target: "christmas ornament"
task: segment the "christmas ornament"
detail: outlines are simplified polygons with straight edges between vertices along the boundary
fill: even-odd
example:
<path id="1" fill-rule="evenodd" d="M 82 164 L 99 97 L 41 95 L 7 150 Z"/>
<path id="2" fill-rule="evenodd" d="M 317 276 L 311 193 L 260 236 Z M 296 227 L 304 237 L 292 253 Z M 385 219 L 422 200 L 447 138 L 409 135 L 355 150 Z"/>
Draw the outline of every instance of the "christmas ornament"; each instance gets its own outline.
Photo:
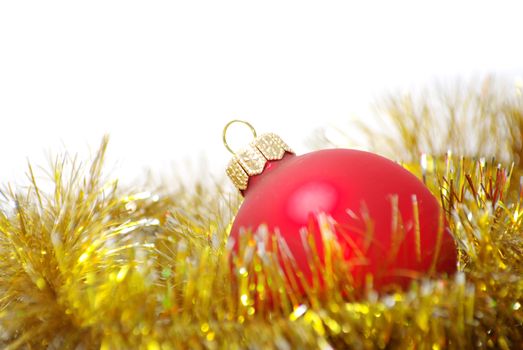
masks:
<path id="1" fill-rule="evenodd" d="M 368 152 L 346 149 L 329 149 L 298 156 L 276 135 L 271 133 L 257 136 L 253 127 L 247 122 L 234 120 L 226 125 L 223 136 L 224 144 L 234 155 L 227 168 L 227 174 L 245 198 L 238 212 L 231 229 L 230 238 L 237 246 L 243 234 L 249 231 L 255 234 L 261 226 L 273 234 L 278 231 L 296 263 L 308 284 L 313 282 L 313 273 L 301 232 L 307 231 L 313 237 L 320 262 L 324 261 L 325 235 L 321 234 L 326 221 L 332 225 L 334 237 L 343 249 L 343 258 L 350 263 L 354 287 L 358 290 L 372 279 L 374 289 L 383 290 L 387 286 L 408 286 L 413 279 L 438 273 L 452 274 L 456 269 L 457 252 L 453 238 L 449 233 L 439 203 L 421 181 L 401 166 L 383 157 Z M 237 153 L 231 150 L 226 141 L 227 128 L 234 123 L 243 123 L 251 129 L 255 138 L 248 147 Z"/>

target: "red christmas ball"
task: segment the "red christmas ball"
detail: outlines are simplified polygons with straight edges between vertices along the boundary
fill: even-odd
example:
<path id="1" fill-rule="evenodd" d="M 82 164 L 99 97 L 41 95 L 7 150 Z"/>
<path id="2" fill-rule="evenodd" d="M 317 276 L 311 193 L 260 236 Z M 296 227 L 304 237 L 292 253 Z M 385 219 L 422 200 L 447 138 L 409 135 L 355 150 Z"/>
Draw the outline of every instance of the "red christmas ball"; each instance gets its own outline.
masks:
<path id="1" fill-rule="evenodd" d="M 351 272 L 356 290 L 364 286 L 367 275 L 372 275 L 374 287 L 378 290 L 392 284 L 407 287 L 414 278 L 427 275 L 431 267 L 435 272 L 452 274 L 456 270 L 457 252 L 455 244 L 442 218 L 441 208 L 437 200 L 420 180 L 401 166 L 383 157 L 367 152 L 345 149 L 334 149 L 314 152 L 300 156 L 286 152 L 281 160 L 273 160 L 266 162 L 261 173 L 248 178 L 248 187 L 242 191 L 245 197 L 232 226 L 230 237 L 237 243 L 245 229 L 255 232 L 260 225 L 266 225 L 270 233 L 278 230 L 288 246 L 299 268 L 310 282 L 312 274 L 300 234 L 302 228 L 312 229 L 320 260 L 323 261 L 323 247 L 318 221 L 318 214 L 323 213 L 335 219 L 335 235 L 343 249 L 343 258 L 354 263 Z M 361 216 L 365 211 L 373 222 L 372 237 L 368 237 L 368 222 Z M 413 204 L 414 197 L 417 204 L 417 216 Z"/>

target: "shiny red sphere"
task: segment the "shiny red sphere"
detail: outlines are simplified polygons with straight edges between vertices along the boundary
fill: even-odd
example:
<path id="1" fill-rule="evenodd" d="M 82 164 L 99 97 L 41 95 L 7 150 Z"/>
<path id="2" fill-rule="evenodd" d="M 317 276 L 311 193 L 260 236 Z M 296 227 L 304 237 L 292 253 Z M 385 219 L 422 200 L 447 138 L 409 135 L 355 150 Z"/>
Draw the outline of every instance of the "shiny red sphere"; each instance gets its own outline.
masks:
<path id="1" fill-rule="evenodd" d="M 415 278 L 427 275 L 434 261 L 435 272 L 452 274 L 456 269 L 457 249 L 445 223 L 441 228 L 441 209 L 437 200 L 420 180 L 401 166 L 383 157 L 367 152 L 344 149 L 315 151 L 301 156 L 286 154 L 282 160 L 269 162 L 261 175 L 250 177 L 248 188 L 244 192 L 245 198 L 232 226 L 230 238 L 238 243 L 242 228 L 254 231 L 262 224 L 267 225 L 270 233 L 278 230 L 286 241 L 300 269 L 310 282 L 312 276 L 300 235 L 300 230 L 312 227 L 321 262 L 323 258 L 323 247 L 317 219 L 319 213 L 324 213 L 336 220 L 335 233 L 343 251 L 344 259 L 355 263 L 351 271 L 355 288 L 363 287 L 367 274 L 372 275 L 375 288 L 379 290 L 383 287 L 392 284 L 405 288 Z M 413 204 L 414 195 L 417 201 L 419 225 L 416 226 Z M 364 219 L 365 211 L 372 222 L 372 237 L 369 237 L 368 220 Z M 393 215 L 393 203 L 397 199 L 397 214 Z M 439 231 L 440 249 L 436 251 Z M 355 253 L 354 244 L 363 255 Z M 419 227 L 419 236 L 416 235 L 416 227 Z"/>

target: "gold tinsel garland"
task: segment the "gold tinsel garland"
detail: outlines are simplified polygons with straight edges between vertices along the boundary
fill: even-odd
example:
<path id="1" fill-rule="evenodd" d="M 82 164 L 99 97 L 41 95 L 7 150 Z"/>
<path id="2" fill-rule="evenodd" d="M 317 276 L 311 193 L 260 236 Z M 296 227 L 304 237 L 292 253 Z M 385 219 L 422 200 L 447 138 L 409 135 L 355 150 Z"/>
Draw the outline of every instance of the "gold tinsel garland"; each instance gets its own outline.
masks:
<path id="1" fill-rule="evenodd" d="M 519 163 L 516 124 L 523 125 L 523 110 L 519 101 L 504 105 L 514 118 L 501 142 L 512 146 L 506 166 L 489 159 L 454 156 L 450 153 L 423 155 L 418 163 L 409 161 L 405 166 L 420 177 L 441 201 L 460 252 L 459 273 L 448 278 L 424 278 L 407 290 L 378 296 L 369 285 L 364 298 L 352 298 L 347 264 L 338 262 L 339 246 L 329 238 L 332 225 L 327 218 L 321 218 L 327 262 L 323 267 L 314 258 L 314 243 L 304 235 L 305 244 L 310 248 L 310 262 L 317 274 L 327 276 L 327 290 L 321 293 L 313 286 L 307 288 L 305 299 L 299 296 L 295 282 L 284 277 L 284 269 L 293 269 L 293 260 L 282 241 L 260 231 L 257 236 L 246 235 L 237 256 L 232 257 L 226 235 L 240 198 L 234 194 L 227 194 L 219 187 L 197 186 L 170 192 L 161 188 L 138 191 L 119 189 L 116 181 L 105 181 L 102 171 L 107 139 L 89 168 L 83 168 L 67 157 L 56 160 L 51 173 L 54 189 L 42 191 L 33 169 L 29 169 L 30 185 L 26 188 L 4 188 L 0 194 L 3 199 L 0 214 L 0 346 L 5 349 L 232 349 L 245 348 L 266 349 L 345 348 L 364 349 L 521 348 L 523 343 L 523 237 L 522 232 L 523 200 L 520 180 L 523 168 Z M 412 153 L 417 152 L 413 137 L 423 137 L 413 129 L 410 134 L 401 121 L 404 145 L 412 145 Z M 283 253 L 285 262 L 281 268 L 274 254 L 262 248 L 271 243 Z M 484 90 L 477 97 L 492 110 L 500 106 L 484 96 Z M 483 115 L 485 123 L 494 121 Z"/>

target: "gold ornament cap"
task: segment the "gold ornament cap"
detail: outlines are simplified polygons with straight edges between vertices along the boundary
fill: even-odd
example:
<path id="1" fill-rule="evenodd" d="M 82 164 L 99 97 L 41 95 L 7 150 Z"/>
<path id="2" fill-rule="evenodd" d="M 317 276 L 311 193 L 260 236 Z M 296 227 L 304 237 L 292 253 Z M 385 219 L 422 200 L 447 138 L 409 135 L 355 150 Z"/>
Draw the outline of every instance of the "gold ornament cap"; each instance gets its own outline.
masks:
<path id="1" fill-rule="evenodd" d="M 277 160 L 281 160 L 284 156 L 286 152 L 294 154 L 290 147 L 277 135 L 273 133 L 267 133 L 257 136 L 256 130 L 250 123 L 240 120 L 233 120 L 225 125 L 223 132 L 223 142 L 225 146 L 233 155 L 227 167 L 226 172 L 233 183 L 240 191 L 247 189 L 248 183 L 250 176 L 258 175 L 262 173 L 268 161 Z M 237 152 L 233 151 L 228 144 L 226 137 L 228 128 L 235 123 L 241 123 L 249 127 L 255 139 L 245 148 Z"/>

